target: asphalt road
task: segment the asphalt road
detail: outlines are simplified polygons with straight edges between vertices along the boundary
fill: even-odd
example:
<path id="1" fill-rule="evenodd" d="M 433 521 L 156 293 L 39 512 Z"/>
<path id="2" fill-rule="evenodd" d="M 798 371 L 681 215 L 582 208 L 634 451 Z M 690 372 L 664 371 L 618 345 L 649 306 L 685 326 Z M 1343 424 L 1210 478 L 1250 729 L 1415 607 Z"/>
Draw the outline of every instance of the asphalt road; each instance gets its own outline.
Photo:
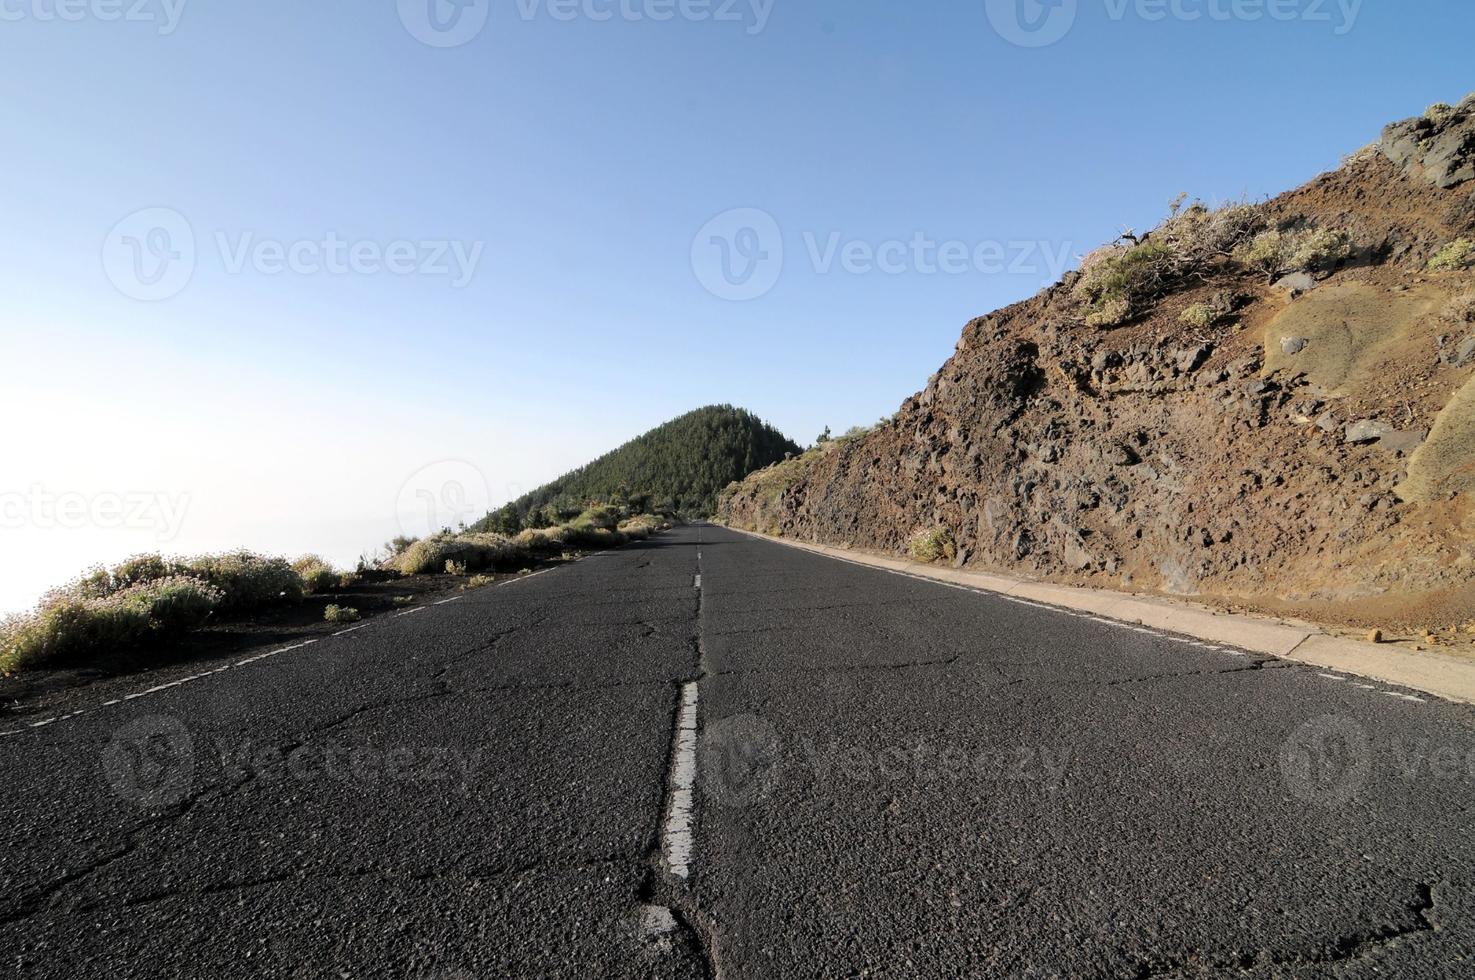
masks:
<path id="1" fill-rule="evenodd" d="M 0 975 L 58 977 L 809 977 L 1475 976 L 1475 710 L 1353 679 L 826 558 L 711 527 L 689 527 L 569 566 L 371 623 L 350 633 L 252 662 L 217 661 L 84 690 L 0 744 Z"/>

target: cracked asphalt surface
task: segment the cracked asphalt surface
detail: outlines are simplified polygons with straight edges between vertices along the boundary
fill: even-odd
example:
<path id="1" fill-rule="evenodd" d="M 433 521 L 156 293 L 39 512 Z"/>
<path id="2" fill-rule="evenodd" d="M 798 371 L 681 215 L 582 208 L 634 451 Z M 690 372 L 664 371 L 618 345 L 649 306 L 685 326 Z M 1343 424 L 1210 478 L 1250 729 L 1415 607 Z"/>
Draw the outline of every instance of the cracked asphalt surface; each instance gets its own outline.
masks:
<path id="1" fill-rule="evenodd" d="M 55 723 L 0 740 L 0 972 L 27 977 L 849 977 L 1471 976 L 1475 936 L 1475 708 L 1387 696 L 1383 687 L 866 568 L 699 525 L 252 664 L 104 707 L 95 689 L 78 690 Z M 675 879 L 661 859 L 678 699 L 685 682 L 700 686 L 695 839 L 690 879 Z M 138 678 L 108 700 L 200 672 L 208 663 Z"/>

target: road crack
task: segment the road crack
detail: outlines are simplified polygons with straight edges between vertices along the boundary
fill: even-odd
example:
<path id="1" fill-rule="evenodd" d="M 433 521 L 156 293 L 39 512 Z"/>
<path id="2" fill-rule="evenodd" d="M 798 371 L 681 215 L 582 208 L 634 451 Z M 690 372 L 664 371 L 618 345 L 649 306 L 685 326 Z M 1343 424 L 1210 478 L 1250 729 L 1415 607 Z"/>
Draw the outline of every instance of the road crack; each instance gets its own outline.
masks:
<path id="1" fill-rule="evenodd" d="M 1412 922 L 1404 925 L 1390 923 L 1337 936 L 1321 948 L 1307 952 L 1264 950 L 1256 952 L 1245 951 L 1230 957 L 1219 957 L 1194 954 L 1169 958 L 1155 958 L 1139 962 L 1132 976 L 1135 980 L 1147 980 L 1204 971 L 1243 971 L 1268 967 L 1289 967 L 1322 965 L 1353 962 L 1375 955 L 1413 937 L 1436 931 L 1436 927 L 1429 918 L 1435 907 L 1433 885 L 1421 882 L 1416 886 L 1414 899 L 1405 907 L 1412 917 Z"/>
<path id="2" fill-rule="evenodd" d="M 1297 665 L 1271 658 L 1241 666 L 1212 670 L 1168 672 L 1121 679 L 1103 682 L 1103 687 L 1119 687 L 1163 680 L 1221 676 L 1292 668 Z"/>

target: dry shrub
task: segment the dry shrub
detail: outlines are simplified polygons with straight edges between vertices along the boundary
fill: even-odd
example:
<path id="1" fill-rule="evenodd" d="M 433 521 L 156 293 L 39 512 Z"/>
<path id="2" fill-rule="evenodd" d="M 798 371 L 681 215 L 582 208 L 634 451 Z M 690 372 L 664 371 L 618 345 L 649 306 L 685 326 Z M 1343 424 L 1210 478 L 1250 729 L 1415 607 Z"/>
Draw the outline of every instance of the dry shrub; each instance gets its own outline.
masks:
<path id="1" fill-rule="evenodd" d="M 1434 271 L 1460 271 L 1475 264 L 1475 243 L 1468 239 L 1459 239 L 1444 246 L 1436 252 L 1429 262 L 1429 268 Z"/>
<path id="2" fill-rule="evenodd" d="M 362 617 L 356 608 L 331 604 L 324 609 L 324 620 L 329 623 L 338 624 L 347 624 L 358 622 Z"/>
<path id="3" fill-rule="evenodd" d="M 79 591 L 53 593 L 33 614 L 9 617 L 0 624 L 0 672 L 8 673 L 38 667 L 83 665 L 104 666 L 113 655 L 133 648 L 148 640 L 176 635 L 202 626 L 222 603 L 222 591 L 198 580 L 177 575 L 129 585 L 105 596 L 86 596 Z"/>
<path id="4" fill-rule="evenodd" d="M 292 567 L 301 579 L 307 594 L 314 594 L 352 584 L 353 576 L 339 571 L 324 559 L 316 555 L 306 555 L 293 562 Z"/>
<path id="5" fill-rule="evenodd" d="M 926 563 L 934 563 L 944 559 L 950 561 L 956 557 L 956 546 L 949 530 L 942 525 L 915 533 L 909 543 L 909 553 L 915 560 Z"/>

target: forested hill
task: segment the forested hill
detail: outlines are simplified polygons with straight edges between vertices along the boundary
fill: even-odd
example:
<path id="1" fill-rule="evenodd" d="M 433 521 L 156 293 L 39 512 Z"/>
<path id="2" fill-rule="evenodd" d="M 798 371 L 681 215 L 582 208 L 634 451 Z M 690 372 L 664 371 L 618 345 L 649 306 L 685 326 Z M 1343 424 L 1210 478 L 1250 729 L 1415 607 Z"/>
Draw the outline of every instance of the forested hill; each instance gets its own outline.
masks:
<path id="1" fill-rule="evenodd" d="M 704 407 L 667 422 L 611 452 L 506 505 L 479 523 L 475 530 L 509 531 L 554 522 L 560 515 L 577 514 L 590 501 L 629 503 L 637 510 L 656 509 L 691 515 L 712 514 L 719 491 L 750 473 L 800 451 L 796 444 L 753 414 L 729 405 Z"/>

